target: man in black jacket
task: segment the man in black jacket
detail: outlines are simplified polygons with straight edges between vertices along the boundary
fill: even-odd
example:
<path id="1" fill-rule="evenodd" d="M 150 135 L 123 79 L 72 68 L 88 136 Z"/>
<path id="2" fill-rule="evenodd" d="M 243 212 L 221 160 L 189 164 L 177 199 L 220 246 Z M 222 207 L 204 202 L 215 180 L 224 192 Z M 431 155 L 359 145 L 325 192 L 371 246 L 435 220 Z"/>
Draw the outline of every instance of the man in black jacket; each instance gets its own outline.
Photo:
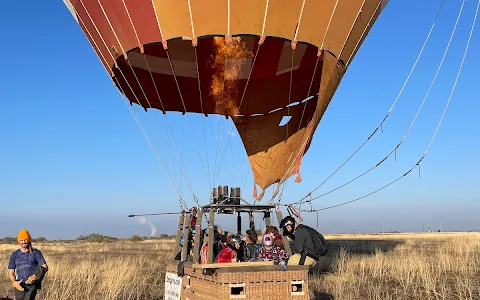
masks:
<path id="1" fill-rule="evenodd" d="M 311 227 L 297 223 L 293 217 L 287 216 L 282 220 L 280 226 L 284 229 L 284 234 L 293 237 L 294 243 L 294 254 L 288 259 L 288 265 L 305 265 L 314 266 L 321 256 L 325 255 L 328 249 L 325 240 L 321 234 Z"/>

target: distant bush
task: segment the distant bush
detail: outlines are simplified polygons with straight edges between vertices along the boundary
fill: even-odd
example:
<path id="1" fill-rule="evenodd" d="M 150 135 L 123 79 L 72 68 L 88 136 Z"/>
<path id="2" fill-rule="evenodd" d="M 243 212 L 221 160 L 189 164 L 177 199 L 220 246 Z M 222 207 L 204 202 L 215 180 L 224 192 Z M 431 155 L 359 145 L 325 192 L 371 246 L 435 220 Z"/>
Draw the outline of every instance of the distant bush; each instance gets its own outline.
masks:
<path id="1" fill-rule="evenodd" d="M 5 237 L 1 239 L 0 238 L 0 243 L 3 244 L 16 244 L 18 243 L 16 238 L 8 236 L 6 237 Z"/>
<path id="2" fill-rule="evenodd" d="M 82 235 L 81 235 L 75 239 L 77 240 L 82 241 L 84 241 L 99 243 L 112 242 L 117 240 L 117 238 L 108 236 L 105 236 L 98 233 L 93 233 L 86 236 Z"/>
<path id="3" fill-rule="evenodd" d="M 129 240 L 135 242 L 144 240 L 143 239 L 143 238 L 137 235 L 133 235 L 133 236 L 129 238 Z"/>
<path id="4" fill-rule="evenodd" d="M 45 237 L 41 236 L 41 237 L 33 239 L 33 242 L 46 242 L 47 240 Z"/>
<path id="5" fill-rule="evenodd" d="M 174 238 L 177 236 L 175 235 L 170 235 L 163 233 L 164 234 L 160 234 L 159 238 L 162 239 L 169 239 Z"/>

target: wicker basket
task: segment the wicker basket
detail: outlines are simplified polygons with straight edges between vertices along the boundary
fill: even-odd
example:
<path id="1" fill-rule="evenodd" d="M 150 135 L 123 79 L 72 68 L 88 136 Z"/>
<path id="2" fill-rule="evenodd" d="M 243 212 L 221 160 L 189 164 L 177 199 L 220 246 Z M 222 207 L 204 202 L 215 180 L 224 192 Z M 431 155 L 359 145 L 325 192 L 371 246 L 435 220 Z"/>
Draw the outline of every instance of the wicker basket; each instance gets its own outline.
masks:
<path id="1" fill-rule="evenodd" d="M 308 266 L 288 266 L 286 271 L 281 271 L 279 266 L 256 266 L 254 262 L 247 266 L 243 265 L 238 267 L 216 268 L 207 269 L 195 268 L 191 262 L 186 262 L 183 267 L 184 275 L 182 279 L 181 295 L 181 299 L 200 300 L 225 299 L 261 299 L 263 300 L 274 299 L 282 300 L 287 299 L 310 299 L 309 295 L 308 280 Z M 178 267 L 178 262 L 172 262 L 167 265 L 166 271 L 172 273 L 177 273 Z"/>

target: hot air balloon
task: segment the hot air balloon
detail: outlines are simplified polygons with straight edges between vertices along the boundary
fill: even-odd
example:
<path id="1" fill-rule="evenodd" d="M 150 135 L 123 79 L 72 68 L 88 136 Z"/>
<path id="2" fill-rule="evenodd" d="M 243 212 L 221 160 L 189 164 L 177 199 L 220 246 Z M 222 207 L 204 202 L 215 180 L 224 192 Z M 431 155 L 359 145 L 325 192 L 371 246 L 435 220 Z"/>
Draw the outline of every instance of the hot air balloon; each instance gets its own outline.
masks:
<path id="1" fill-rule="evenodd" d="M 249 160 L 254 179 L 253 197 L 261 201 L 267 188 L 277 183 L 275 194 L 282 183 L 294 175 L 296 183 L 301 181 L 301 162 L 308 149 L 314 133 L 350 63 L 388 1 L 381 0 L 63 0 L 81 28 L 119 91 L 127 97 L 131 105 L 138 105 L 147 110 L 160 110 L 166 114 L 173 111 L 185 114 L 221 115 L 232 119 L 240 136 Z M 205 284 L 193 293 L 194 281 L 183 290 L 192 299 L 204 299 L 216 293 L 224 298 L 241 290 L 250 297 L 261 290 L 250 288 L 255 282 L 246 279 L 244 284 L 232 283 L 227 271 L 211 281 L 222 281 L 222 286 Z M 296 296 L 300 299 L 308 299 L 308 268 L 283 272 L 283 281 L 269 284 L 269 289 L 288 292 L 294 281 L 302 286 Z M 170 265 L 167 289 L 172 293 L 180 292 L 180 286 L 175 284 L 178 265 Z M 191 278 L 198 281 L 206 275 L 196 273 L 190 267 L 182 270 Z M 254 277 L 262 282 L 272 276 L 263 264 L 260 271 L 263 275 Z M 264 206 L 265 212 L 274 207 Z M 209 236 L 213 238 L 213 226 Z M 242 276 L 249 276 L 246 271 Z M 182 217 L 179 230 L 183 224 Z"/>
<path id="2" fill-rule="evenodd" d="M 316 129 L 350 63 L 387 2 L 378 0 L 327 0 L 323 1 L 251 0 L 213 0 L 209 1 L 191 0 L 64 0 L 119 90 L 133 103 L 140 105 L 145 109 L 157 109 L 166 113 L 172 111 L 209 115 L 216 114 L 232 118 L 241 138 L 250 162 L 255 184 L 254 195 L 259 200 L 263 197 L 265 189 L 275 183 L 281 184 L 294 174 L 299 183 L 301 163 Z M 286 117 L 288 123 L 279 124 Z M 262 190 L 257 193 L 257 185 Z"/>

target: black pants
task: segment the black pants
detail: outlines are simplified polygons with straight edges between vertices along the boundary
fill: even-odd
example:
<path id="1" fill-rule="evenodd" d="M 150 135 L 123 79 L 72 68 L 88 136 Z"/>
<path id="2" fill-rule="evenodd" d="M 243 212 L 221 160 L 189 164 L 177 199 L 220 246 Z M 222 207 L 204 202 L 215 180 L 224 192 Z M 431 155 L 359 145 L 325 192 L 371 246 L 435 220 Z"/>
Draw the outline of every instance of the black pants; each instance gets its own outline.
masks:
<path id="1" fill-rule="evenodd" d="M 24 284 L 24 291 L 20 291 L 16 289 L 14 289 L 15 291 L 15 300 L 34 300 L 36 296 L 38 289 L 37 291 L 37 287 L 35 284 L 29 285 Z"/>

